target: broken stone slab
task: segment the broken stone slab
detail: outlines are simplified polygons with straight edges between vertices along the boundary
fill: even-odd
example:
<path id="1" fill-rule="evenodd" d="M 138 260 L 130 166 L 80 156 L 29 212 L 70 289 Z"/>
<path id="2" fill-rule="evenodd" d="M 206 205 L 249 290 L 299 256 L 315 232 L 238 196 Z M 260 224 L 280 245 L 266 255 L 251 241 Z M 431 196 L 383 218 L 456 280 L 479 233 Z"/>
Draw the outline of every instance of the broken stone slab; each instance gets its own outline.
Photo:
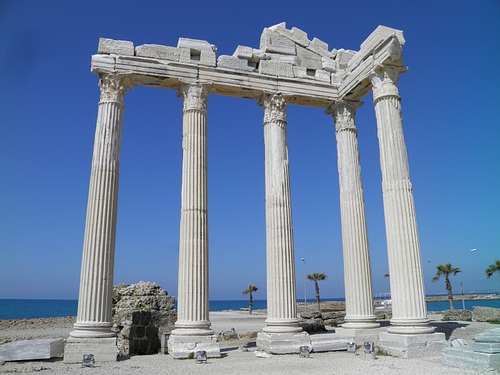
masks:
<path id="1" fill-rule="evenodd" d="M 500 370 L 500 354 L 496 354 L 477 352 L 473 350 L 472 346 L 455 347 L 446 347 L 442 349 L 442 364 L 445 366 L 474 370 L 482 373 L 488 371 Z"/>
<path id="2" fill-rule="evenodd" d="M 104 38 L 99 38 L 98 53 L 101 54 L 112 54 L 121 55 L 134 56 L 135 51 L 133 42 L 128 41 L 116 40 Z"/>
<path id="3" fill-rule="evenodd" d="M 217 63 L 217 67 L 227 68 L 239 70 L 252 71 L 256 70 L 256 63 L 253 63 L 248 60 L 232 56 L 223 55 L 218 57 Z"/>
<path id="4" fill-rule="evenodd" d="M 178 41 L 177 48 L 185 48 L 199 51 L 216 52 L 217 48 L 216 47 L 205 40 L 201 40 L 186 38 L 179 38 Z"/>
<path id="5" fill-rule="evenodd" d="M 171 335 L 168 340 L 167 347 L 168 345 L 168 353 L 175 359 L 181 359 L 186 358 L 198 351 L 204 350 L 206 352 L 207 358 L 217 358 L 221 357 L 220 346 L 215 335 L 199 336 L 189 336 Z"/>
<path id="6" fill-rule="evenodd" d="M 336 71 L 336 64 L 334 60 L 328 57 L 322 57 L 322 69 L 329 72 L 332 72 Z"/>
<path id="7" fill-rule="evenodd" d="M 292 40 L 298 44 L 304 47 L 308 47 L 311 42 L 309 41 L 307 33 L 295 27 L 293 27 L 291 31 L 292 33 Z"/>
<path id="8" fill-rule="evenodd" d="M 62 338 L 58 339 L 50 339 L 28 340 L 24 340 L 14 341 L 0 345 L 0 361 L 16 361 L 31 360 L 48 359 L 56 356 L 64 352 L 64 343 Z"/>
<path id="9" fill-rule="evenodd" d="M 388 354 L 402 358 L 416 358 L 434 356 L 439 356 L 443 348 L 447 347 L 449 345 L 445 338 L 445 333 L 414 334 L 397 334 L 385 332 L 380 332 L 378 344 L 380 350 Z"/>
<path id="10" fill-rule="evenodd" d="M 265 28 L 261 34 L 260 45 L 259 49 L 268 52 L 290 55 L 295 55 L 296 53 L 295 42 L 288 38 L 279 34 L 271 29 Z"/>
<path id="11" fill-rule="evenodd" d="M 342 351 L 347 349 L 347 345 L 349 341 L 354 341 L 354 337 L 341 336 L 334 333 L 322 333 L 318 334 L 314 334 L 310 335 L 310 339 L 312 347 L 312 352 Z"/>
<path id="12" fill-rule="evenodd" d="M 135 52 L 136 56 L 142 57 L 155 58 L 165 60 L 178 62 L 180 59 L 180 55 L 179 51 L 176 47 L 166 46 L 154 44 L 145 44 L 135 48 Z"/>

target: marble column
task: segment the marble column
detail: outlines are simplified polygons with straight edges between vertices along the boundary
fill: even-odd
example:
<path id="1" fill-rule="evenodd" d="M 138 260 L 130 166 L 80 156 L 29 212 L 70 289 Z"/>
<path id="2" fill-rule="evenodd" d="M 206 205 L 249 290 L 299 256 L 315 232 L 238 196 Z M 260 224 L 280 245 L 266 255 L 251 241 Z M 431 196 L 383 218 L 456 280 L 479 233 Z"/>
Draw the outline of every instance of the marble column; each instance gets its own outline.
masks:
<path id="1" fill-rule="evenodd" d="M 285 98 L 279 94 L 264 95 L 261 102 L 264 108 L 265 173 L 266 195 L 266 248 L 267 270 L 267 313 L 266 326 L 263 331 L 269 333 L 287 333 L 303 331 L 298 325 L 296 299 L 296 287 L 293 237 L 289 171 L 286 126 L 286 110 L 287 104 Z"/>
<path id="2" fill-rule="evenodd" d="M 342 328 L 360 329 L 375 328 L 379 327 L 374 314 L 372 281 L 364 196 L 362 185 L 361 170 L 359 158 L 357 130 L 355 123 L 355 111 L 362 103 L 345 101 L 334 103 L 326 112 L 332 114 L 335 124 L 337 144 L 342 234 L 346 308 L 345 322 Z"/>
<path id="3" fill-rule="evenodd" d="M 115 333 L 111 331 L 112 325 L 112 298 L 116 231 L 118 196 L 120 151 L 122 134 L 122 127 L 124 108 L 124 96 L 127 89 L 132 87 L 127 77 L 110 74 L 100 76 L 99 86 L 101 91 L 94 145 L 84 239 L 77 320 L 74 325 L 75 331 L 71 332 L 71 337 L 90 338 L 114 337 Z"/>
<path id="4" fill-rule="evenodd" d="M 206 350 L 209 357 L 220 356 L 219 348 L 209 320 L 209 295 L 208 250 L 207 147 L 207 101 L 209 93 L 206 86 L 199 84 L 184 84 L 179 91 L 183 99 L 183 139 L 182 144 L 183 152 L 179 260 L 178 291 L 178 318 L 169 340 L 169 351 L 174 357 L 179 358 L 187 357 L 189 353 L 198 350 Z"/>
<path id="5" fill-rule="evenodd" d="M 430 333 L 434 331 L 434 327 L 429 326 L 426 308 L 422 266 L 413 193 L 410 177 L 407 152 L 403 132 L 401 101 L 397 87 L 398 76 L 407 68 L 384 66 L 379 66 L 372 73 L 370 77 L 373 88 L 373 99 L 377 121 L 382 177 L 382 184 L 389 267 L 393 317 L 388 332 L 406 334 Z"/>

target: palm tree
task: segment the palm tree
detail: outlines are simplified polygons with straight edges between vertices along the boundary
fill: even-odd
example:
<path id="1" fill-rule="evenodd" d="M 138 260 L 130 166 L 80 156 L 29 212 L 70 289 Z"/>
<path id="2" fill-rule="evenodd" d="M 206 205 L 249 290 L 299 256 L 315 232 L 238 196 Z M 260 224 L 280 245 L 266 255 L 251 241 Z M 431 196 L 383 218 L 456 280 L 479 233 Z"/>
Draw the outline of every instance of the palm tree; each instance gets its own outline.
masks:
<path id="1" fill-rule="evenodd" d="M 249 294 L 249 313 L 252 314 L 253 301 L 253 297 L 252 293 L 258 291 L 259 288 L 255 285 L 253 285 L 249 284 L 248 288 L 242 292 L 242 295 L 245 295 Z"/>
<path id="2" fill-rule="evenodd" d="M 452 292 L 452 288 L 451 283 L 449 279 L 449 275 L 451 274 L 455 275 L 462 271 L 458 268 L 454 268 L 450 263 L 446 263 L 448 264 L 442 265 L 440 264 L 435 267 L 437 267 L 437 271 L 436 276 L 431 280 L 434 282 L 438 281 L 443 274 L 445 278 L 445 284 L 448 295 L 448 297 L 450 304 L 450 310 L 454 310 L 453 297 Z"/>
<path id="3" fill-rule="evenodd" d="M 312 274 L 308 274 L 307 277 L 310 280 L 314 281 L 315 285 L 316 299 L 316 301 L 318 305 L 318 311 L 321 312 L 320 305 L 320 297 L 318 281 L 324 280 L 328 278 L 327 277 L 326 274 L 322 273 L 314 273 Z"/>
<path id="4" fill-rule="evenodd" d="M 489 265 L 485 272 L 487 276 L 487 278 L 489 278 L 497 271 L 500 277 L 500 260 L 498 260 L 496 259 L 493 264 Z"/>

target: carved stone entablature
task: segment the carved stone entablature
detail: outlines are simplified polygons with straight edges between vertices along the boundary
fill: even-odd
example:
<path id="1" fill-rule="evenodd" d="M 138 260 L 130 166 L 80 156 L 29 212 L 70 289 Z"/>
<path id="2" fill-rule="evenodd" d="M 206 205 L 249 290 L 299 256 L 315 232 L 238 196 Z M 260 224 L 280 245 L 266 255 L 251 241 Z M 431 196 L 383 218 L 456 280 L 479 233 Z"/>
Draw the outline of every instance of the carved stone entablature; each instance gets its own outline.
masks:
<path id="1" fill-rule="evenodd" d="M 264 108 L 264 125 L 272 122 L 277 124 L 282 127 L 286 127 L 286 109 L 287 105 L 286 98 L 280 93 L 273 94 L 264 94 L 259 104 L 261 104 Z"/>
<path id="2" fill-rule="evenodd" d="M 344 130 L 348 130 L 352 131 L 357 132 L 357 128 L 355 122 L 356 109 L 364 103 L 360 102 L 338 101 L 331 105 L 325 112 L 327 114 L 331 114 L 334 119 L 336 132 Z"/>
<path id="3" fill-rule="evenodd" d="M 110 101 L 115 101 L 119 102 L 123 104 L 125 94 L 127 89 L 134 89 L 128 76 L 122 76 L 114 74 L 100 74 L 99 85 L 101 94 L 100 99 L 101 102 Z"/>
<path id="4" fill-rule="evenodd" d="M 280 92 L 290 98 L 290 103 L 326 109 L 332 101 L 339 100 L 359 101 L 373 89 L 370 77 L 375 67 L 380 65 L 398 67 L 402 65 L 402 47 L 405 42 L 402 31 L 380 25 L 361 45 L 359 51 L 355 51 L 341 48 L 330 49 L 328 44 L 317 38 L 309 39 L 306 32 L 294 27 L 287 30 L 285 22 L 264 29 L 260 38 L 259 48 L 238 45 L 231 56 L 227 55 L 217 56 L 217 47 L 204 40 L 180 38 L 176 47 L 148 44 L 135 47 L 132 42 L 101 38 L 99 42 L 98 54 L 92 57 L 92 72 L 99 74 L 110 74 L 129 75 L 133 85 L 140 85 L 175 89 L 179 90 L 185 81 L 211 82 L 211 93 L 259 100 L 264 92 Z"/>

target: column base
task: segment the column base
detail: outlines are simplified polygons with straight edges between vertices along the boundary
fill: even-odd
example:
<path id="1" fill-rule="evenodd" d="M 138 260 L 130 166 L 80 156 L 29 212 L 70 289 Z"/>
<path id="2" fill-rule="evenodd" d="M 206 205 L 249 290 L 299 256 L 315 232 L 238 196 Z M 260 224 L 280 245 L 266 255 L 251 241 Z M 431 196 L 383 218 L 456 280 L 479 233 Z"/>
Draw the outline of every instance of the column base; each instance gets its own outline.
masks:
<path id="1" fill-rule="evenodd" d="M 88 338 L 68 337 L 64 352 L 64 363 L 82 363 L 84 354 L 93 354 L 95 362 L 115 362 L 117 359 L 118 351 L 116 343 L 116 338 Z"/>
<path id="2" fill-rule="evenodd" d="M 345 323 L 342 324 L 342 328 L 349 329 L 370 329 L 379 328 L 380 324 L 376 322 L 376 318 L 375 315 L 368 315 L 366 316 L 346 316 L 344 319 Z"/>
<path id="3" fill-rule="evenodd" d="M 443 348 L 449 346 L 444 333 L 416 334 L 412 335 L 404 334 L 397 334 L 386 332 L 380 332 L 379 337 L 378 346 L 380 350 L 388 354 L 402 358 L 416 358 L 432 356 L 440 356 Z"/>
<path id="4" fill-rule="evenodd" d="M 74 331 L 70 332 L 70 336 L 74 338 L 112 338 L 116 337 L 116 332 L 111 331 L 112 323 L 106 322 L 76 322 L 74 325 Z"/>
<path id="5" fill-rule="evenodd" d="M 217 358 L 221 357 L 220 350 L 220 346 L 217 340 L 217 335 L 202 335 L 198 336 L 192 335 L 182 335 L 178 333 L 176 334 L 174 330 L 168 339 L 167 348 L 168 346 L 168 353 L 175 359 L 185 359 L 197 352 L 198 351 L 205 350 L 208 358 Z"/>
<path id="6" fill-rule="evenodd" d="M 312 347 L 309 334 L 305 332 L 289 333 L 277 333 L 259 332 L 257 336 L 256 344 L 258 348 L 268 353 L 275 354 L 287 354 L 300 353 L 300 346 L 308 346 L 311 351 Z"/>
<path id="7" fill-rule="evenodd" d="M 435 327 L 429 325 L 429 318 L 417 319 L 398 319 L 392 318 L 390 321 L 391 326 L 387 329 L 389 333 L 398 334 L 427 334 L 435 332 Z"/>
<path id="8" fill-rule="evenodd" d="M 266 319 L 266 327 L 263 328 L 262 331 L 268 333 L 298 333 L 302 331 L 302 327 L 299 327 L 299 319 L 285 319 L 281 320 L 277 319 Z"/>

